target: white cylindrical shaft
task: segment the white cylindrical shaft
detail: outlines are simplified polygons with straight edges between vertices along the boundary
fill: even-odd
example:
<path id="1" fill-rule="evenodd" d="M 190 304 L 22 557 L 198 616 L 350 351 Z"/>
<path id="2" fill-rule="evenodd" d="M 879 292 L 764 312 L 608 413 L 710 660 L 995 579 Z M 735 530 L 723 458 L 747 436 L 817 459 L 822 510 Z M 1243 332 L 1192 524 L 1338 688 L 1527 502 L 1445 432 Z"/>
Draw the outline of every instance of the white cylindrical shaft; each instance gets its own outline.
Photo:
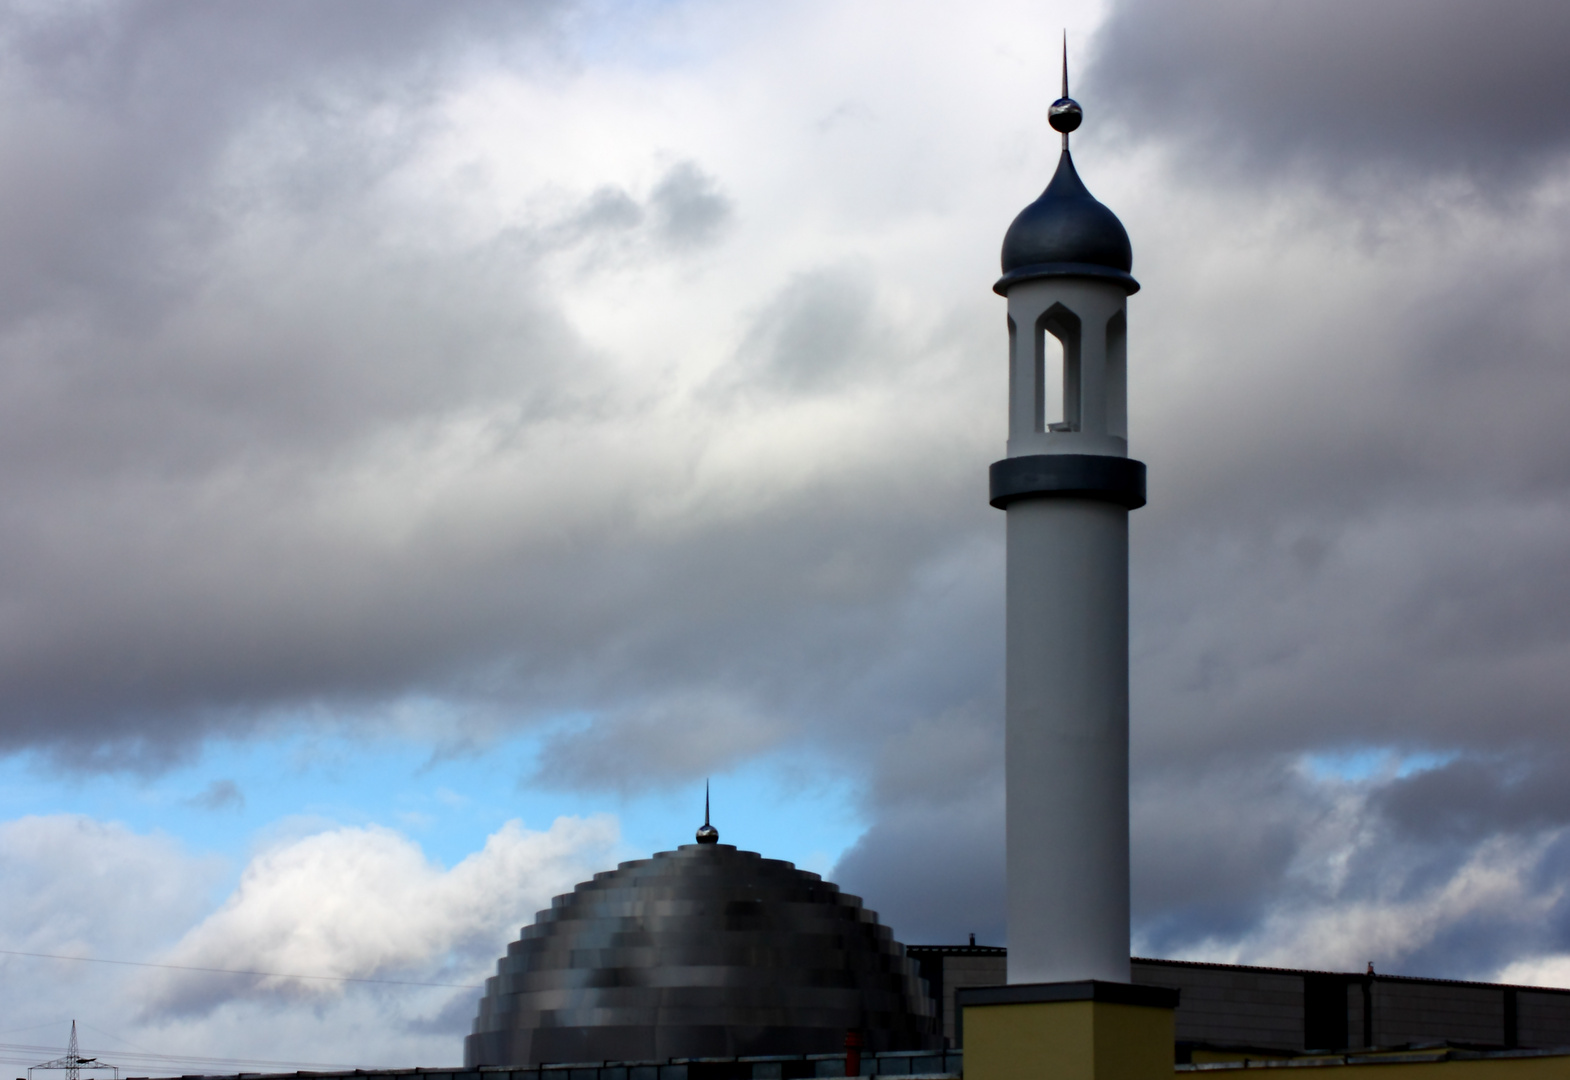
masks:
<path id="1" fill-rule="evenodd" d="M 1006 797 L 1009 983 L 1030 983 L 1097 979 L 1129 982 L 1128 637 L 1128 510 L 1114 503 L 1075 498 L 1025 498 L 1007 507 Z"/>

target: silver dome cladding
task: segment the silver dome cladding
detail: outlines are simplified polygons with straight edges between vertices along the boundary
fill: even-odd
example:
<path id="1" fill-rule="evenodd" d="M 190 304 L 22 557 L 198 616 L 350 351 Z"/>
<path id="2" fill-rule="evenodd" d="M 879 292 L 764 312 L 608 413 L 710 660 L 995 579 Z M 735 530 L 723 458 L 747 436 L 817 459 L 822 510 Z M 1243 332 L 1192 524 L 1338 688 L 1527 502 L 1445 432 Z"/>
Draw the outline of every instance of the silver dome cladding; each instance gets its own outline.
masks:
<path id="1" fill-rule="evenodd" d="M 486 985 L 472 1034 L 465 1039 L 465 1066 L 746 1055 L 829 1053 L 842 1050 L 847 1030 L 860 1029 L 870 1051 L 930 1049 L 939 1046 L 934 1005 L 913 961 L 861 901 L 809 872 L 726 845 L 705 842 L 620 865 L 556 899 L 510 947 Z"/>

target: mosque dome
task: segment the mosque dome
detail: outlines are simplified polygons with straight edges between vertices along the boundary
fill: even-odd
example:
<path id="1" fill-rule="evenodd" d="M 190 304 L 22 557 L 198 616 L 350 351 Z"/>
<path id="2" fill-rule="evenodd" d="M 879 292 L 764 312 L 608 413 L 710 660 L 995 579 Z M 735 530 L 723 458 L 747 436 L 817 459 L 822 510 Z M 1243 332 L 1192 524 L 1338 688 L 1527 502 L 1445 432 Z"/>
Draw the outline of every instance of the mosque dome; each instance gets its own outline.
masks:
<path id="1" fill-rule="evenodd" d="M 465 1066 L 838 1052 L 849 1030 L 861 1030 L 868 1051 L 934 1049 L 940 1044 L 934 1004 L 904 948 L 859 899 L 795 865 L 721 844 L 708 823 L 698 842 L 604 871 L 551 903 L 508 949 L 486 986 L 472 1033 L 465 1041 Z"/>
<path id="2" fill-rule="evenodd" d="M 1116 277 L 1137 288 L 1129 274 L 1132 266 L 1132 252 L 1128 234 L 1117 216 L 1089 193 L 1077 173 L 1070 152 L 1064 148 L 1055 175 L 1041 196 L 1018 214 L 1004 237 L 1001 262 L 1004 278 L 1000 285 L 1034 277 L 1079 274 Z"/>

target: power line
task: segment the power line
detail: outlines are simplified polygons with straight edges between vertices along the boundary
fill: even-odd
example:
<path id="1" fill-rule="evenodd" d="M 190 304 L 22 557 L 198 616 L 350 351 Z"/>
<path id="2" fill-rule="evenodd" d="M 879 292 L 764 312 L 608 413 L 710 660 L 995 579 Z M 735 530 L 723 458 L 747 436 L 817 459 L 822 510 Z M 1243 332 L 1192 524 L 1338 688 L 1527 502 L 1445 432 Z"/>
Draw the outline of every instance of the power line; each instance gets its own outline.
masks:
<path id="1" fill-rule="evenodd" d="M 469 989 L 474 990 L 483 989 L 482 985 L 350 977 L 343 977 L 215 968 L 52 954 L 46 954 L 0 949 L 1 955 L 160 969 L 219 974 L 366 984 Z"/>
<path id="2" fill-rule="evenodd" d="M 62 1026 L 70 1022 L 70 1018 L 66 1018 L 58 1020 L 51 1021 L 24 1027 L 0 1030 L 0 1035 L 35 1030 L 46 1027 Z M 89 1026 L 84 1023 L 84 1027 Z"/>
<path id="3" fill-rule="evenodd" d="M 131 1048 L 131 1050 L 154 1055 L 158 1052 L 149 1050 L 145 1047 L 130 1042 L 122 1037 L 89 1024 L 82 1022 L 82 1027 L 90 1031 L 95 1031 L 100 1035 L 114 1042 L 122 1043 Z"/>
<path id="4" fill-rule="evenodd" d="M 140 1052 L 117 1051 L 116 1056 L 124 1060 L 132 1060 L 139 1065 L 152 1065 L 158 1063 L 210 1065 L 253 1065 L 292 1069 L 311 1068 L 326 1070 L 350 1069 L 355 1067 L 336 1063 L 328 1063 L 255 1059 L 240 1059 L 221 1057 Z M 39 1052 L 48 1052 L 57 1048 L 37 1045 L 0 1043 L 0 1061 L 23 1063 L 34 1061 Z"/>

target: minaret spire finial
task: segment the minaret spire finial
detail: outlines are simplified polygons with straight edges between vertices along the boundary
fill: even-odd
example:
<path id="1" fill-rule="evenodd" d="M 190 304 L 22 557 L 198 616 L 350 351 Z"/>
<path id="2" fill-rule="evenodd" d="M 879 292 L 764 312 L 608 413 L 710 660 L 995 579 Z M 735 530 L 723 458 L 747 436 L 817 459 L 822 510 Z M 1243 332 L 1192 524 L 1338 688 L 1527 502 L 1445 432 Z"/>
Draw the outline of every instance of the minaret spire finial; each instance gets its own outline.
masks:
<path id="1" fill-rule="evenodd" d="M 703 825 L 697 830 L 696 839 L 699 844 L 717 844 L 719 837 L 718 830 L 714 828 L 710 822 L 710 801 L 709 782 L 706 778 L 705 785 L 705 816 Z"/>
<path id="2" fill-rule="evenodd" d="M 1062 96 L 1049 107 L 1049 124 L 1062 134 L 1062 148 L 1065 155 L 1069 149 L 1069 133 L 1075 130 L 1080 125 L 1083 115 L 1081 107 L 1069 95 L 1069 83 L 1066 34 L 1066 28 L 1063 33 L 1062 62 Z"/>
<path id="3" fill-rule="evenodd" d="M 1066 40 L 1066 27 L 1062 36 L 1062 80 L 1061 99 L 1070 99 L 1067 51 Z M 1062 131 L 1062 147 L 1065 152 L 1069 149 L 1069 131 Z"/>
<path id="4" fill-rule="evenodd" d="M 1068 66 L 1066 42 L 1066 28 L 1063 32 L 1062 53 L 1062 91 L 1061 95 L 1064 99 L 1069 97 L 1069 85 Z"/>

